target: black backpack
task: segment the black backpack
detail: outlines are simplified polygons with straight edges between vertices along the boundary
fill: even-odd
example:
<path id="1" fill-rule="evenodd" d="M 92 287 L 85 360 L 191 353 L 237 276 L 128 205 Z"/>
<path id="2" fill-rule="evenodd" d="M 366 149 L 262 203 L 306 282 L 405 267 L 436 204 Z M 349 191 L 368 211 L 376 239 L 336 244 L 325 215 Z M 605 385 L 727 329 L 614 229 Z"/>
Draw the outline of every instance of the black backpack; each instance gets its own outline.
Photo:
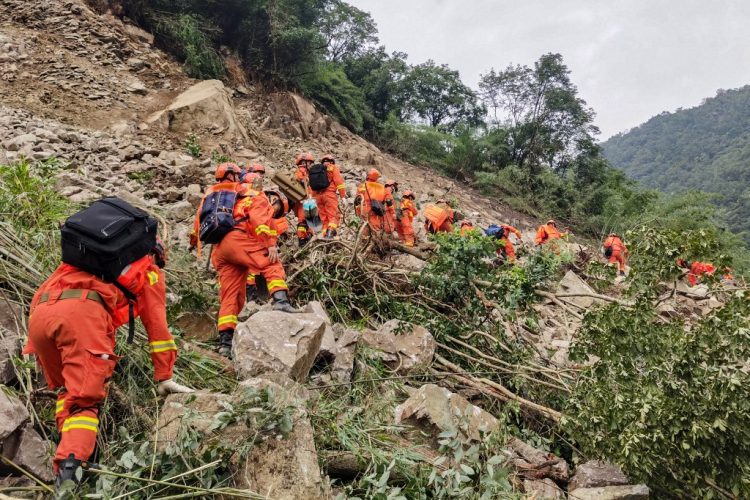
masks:
<path id="1" fill-rule="evenodd" d="M 309 182 L 310 188 L 314 191 L 322 191 L 328 188 L 330 184 L 330 180 L 328 176 L 328 172 L 326 167 L 322 164 L 316 164 L 311 167 L 309 171 Z"/>
<path id="2" fill-rule="evenodd" d="M 115 285 L 124 293 L 130 304 L 130 320 L 128 342 L 132 342 L 134 327 L 133 307 L 136 296 L 116 281 L 125 267 L 148 254 L 156 245 L 158 222 L 147 213 L 116 197 L 107 197 L 95 202 L 87 208 L 69 217 L 61 228 L 62 261 Z"/>
<path id="3" fill-rule="evenodd" d="M 203 200 L 199 217 L 200 224 L 199 231 L 199 237 L 201 242 L 208 244 L 218 244 L 236 225 L 240 221 L 234 220 L 234 207 L 237 200 L 237 192 L 233 190 L 220 190 L 208 194 Z"/>
<path id="4" fill-rule="evenodd" d="M 605 249 L 604 253 L 605 257 L 609 258 L 612 256 L 613 252 L 613 247 L 611 246 L 607 247 L 605 247 Z"/>

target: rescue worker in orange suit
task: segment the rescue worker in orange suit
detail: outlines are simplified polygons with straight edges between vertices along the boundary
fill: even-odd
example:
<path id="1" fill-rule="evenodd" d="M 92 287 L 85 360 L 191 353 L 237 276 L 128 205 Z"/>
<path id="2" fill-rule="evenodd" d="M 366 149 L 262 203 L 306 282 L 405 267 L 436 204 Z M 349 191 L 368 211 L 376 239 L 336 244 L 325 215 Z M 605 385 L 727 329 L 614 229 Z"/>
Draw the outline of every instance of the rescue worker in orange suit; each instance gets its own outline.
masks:
<path id="1" fill-rule="evenodd" d="M 98 431 L 100 407 L 107 394 L 107 384 L 113 374 L 118 357 L 114 354 L 116 329 L 128 321 L 129 301 L 119 288 L 71 265 L 62 263 L 36 292 L 31 304 L 28 328 L 29 335 L 24 354 L 35 354 L 50 389 L 60 389 L 56 404 L 55 417 L 61 438 L 54 457 L 55 484 L 58 488 L 67 480 L 77 481 L 76 470 L 93 455 Z M 116 282 L 136 296 L 134 312 L 139 315 L 146 330 L 158 393 L 194 392 L 189 388 L 172 381 L 177 348 L 166 322 L 166 289 L 163 268 L 167 259 L 162 242 L 158 241 L 151 253 L 132 263 L 123 270 Z"/>
<path id="2" fill-rule="evenodd" d="M 313 191 L 313 196 L 316 201 L 323 226 L 324 236 L 327 238 L 332 238 L 336 236 L 341 220 L 341 214 L 338 204 L 338 197 L 344 200 L 346 196 L 345 184 L 340 171 L 336 165 L 333 156 L 329 155 L 324 155 L 321 160 L 322 165 L 325 167 L 329 182 L 328 186 L 325 190 L 319 191 Z"/>
<path id="3" fill-rule="evenodd" d="M 399 208 L 396 212 L 396 227 L 398 235 L 402 243 L 409 248 L 415 246 L 415 234 L 413 226 L 413 221 L 418 213 L 415 203 L 415 196 L 412 190 L 408 189 L 404 191 L 403 196 L 399 204 Z"/>
<path id="4" fill-rule="evenodd" d="M 537 231 L 535 239 L 536 245 L 543 245 L 551 241 L 555 240 L 560 239 L 567 234 L 558 230 L 556 222 L 550 218 L 547 223 L 539 227 Z"/>
<path id="5" fill-rule="evenodd" d="M 510 234 L 515 234 L 519 241 L 523 241 L 520 231 L 514 227 L 503 223 L 503 230 L 502 235 L 499 235 L 500 243 L 504 247 L 500 250 L 504 255 L 508 262 L 516 262 L 516 249 L 510 239 Z"/>
<path id="6" fill-rule="evenodd" d="M 453 232 L 453 222 L 457 219 L 461 219 L 460 214 L 456 213 L 444 200 L 438 200 L 437 203 L 426 206 L 424 211 L 425 221 L 425 230 L 432 234 L 443 232 Z"/>
<path id="7" fill-rule="evenodd" d="M 468 236 L 472 234 L 478 234 L 472 222 L 468 220 L 463 220 L 459 223 L 460 228 L 459 232 L 461 236 Z"/>
<path id="8" fill-rule="evenodd" d="M 610 233 L 604 243 L 603 248 L 605 257 L 607 257 L 610 264 L 616 264 L 619 271 L 619 276 L 625 276 L 626 259 L 628 255 L 628 250 L 621 238 L 615 233 Z"/>
<path id="9" fill-rule="evenodd" d="M 688 270 L 687 278 L 691 286 L 696 286 L 701 279 L 702 276 L 707 275 L 711 275 L 715 273 L 716 267 L 710 263 L 706 263 L 697 261 L 691 262 L 682 259 L 678 259 L 677 262 L 678 266 Z"/>
<path id="10" fill-rule="evenodd" d="M 277 237 L 282 239 L 289 228 L 289 224 L 286 215 L 289 211 L 289 205 L 288 200 L 284 194 L 279 191 L 273 190 L 265 190 L 264 193 L 268 199 L 273 211 L 273 226 L 277 232 Z M 268 299 L 267 292 L 267 283 L 261 274 L 261 280 L 257 280 L 256 274 L 249 273 L 246 283 L 246 302 L 264 302 Z M 257 286 L 265 287 L 258 290 Z"/>
<path id="11" fill-rule="evenodd" d="M 358 187 L 355 202 L 355 212 L 359 218 L 367 218 L 368 224 L 365 234 L 369 234 L 370 231 L 381 232 L 390 235 L 395 229 L 392 224 L 393 219 L 387 215 L 388 210 L 393 208 L 394 201 L 391 192 L 382 184 L 376 181 L 382 176 L 377 169 L 371 168 L 367 174 L 366 181 Z"/>
<path id="12" fill-rule="evenodd" d="M 308 194 L 312 195 L 307 184 L 308 182 L 308 169 L 314 164 L 314 158 L 311 153 L 307 152 L 296 155 L 295 160 L 296 167 L 295 177 L 305 189 Z M 300 202 L 294 204 L 294 210 L 298 221 L 297 232 L 298 241 L 300 247 L 305 245 L 312 238 L 313 233 L 306 221 L 303 204 L 304 203 Z"/>
<path id="13" fill-rule="evenodd" d="M 395 180 L 389 179 L 384 182 L 387 193 L 393 201 L 393 203 L 386 207 L 386 215 L 388 227 L 392 228 L 392 230 L 398 230 L 398 224 L 397 222 L 398 218 L 397 209 L 400 205 L 401 200 L 397 195 L 399 188 L 398 184 Z"/>
<path id="14" fill-rule="evenodd" d="M 277 244 L 277 234 L 273 220 L 273 210 L 265 194 L 255 189 L 247 183 L 240 183 L 240 168 L 233 164 L 225 163 L 217 167 L 216 176 L 217 184 L 208 189 L 208 193 L 224 190 L 234 190 L 237 194 L 233 215 L 238 224 L 214 247 L 212 262 L 218 274 L 220 289 L 220 309 L 217 323 L 219 334 L 219 353 L 230 358 L 234 332 L 238 321 L 237 317 L 246 302 L 246 283 L 248 275 L 263 275 L 267 283 L 267 288 L 273 299 L 274 309 L 286 312 L 296 312 L 289 302 L 288 298 L 285 272 L 280 260 Z M 199 206 L 191 239 L 192 247 L 197 237 L 200 224 L 199 215 L 202 210 Z"/>

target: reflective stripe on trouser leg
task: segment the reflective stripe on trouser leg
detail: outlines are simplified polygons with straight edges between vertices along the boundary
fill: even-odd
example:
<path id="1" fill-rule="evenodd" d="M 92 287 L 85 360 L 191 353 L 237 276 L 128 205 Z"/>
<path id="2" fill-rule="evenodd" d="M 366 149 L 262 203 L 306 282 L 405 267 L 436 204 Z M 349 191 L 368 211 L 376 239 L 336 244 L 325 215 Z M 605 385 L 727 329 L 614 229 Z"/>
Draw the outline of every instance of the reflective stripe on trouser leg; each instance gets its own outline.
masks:
<path id="1" fill-rule="evenodd" d="M 256 284 L 256 279 L 255 275 L 251 273 L 252 274 L 249 274 L 247 278 L 246 283 L 249 286 L 255 286 Z"/>
<path id="2" fill-rule="evenodd" d="M 61 460 L 65 459 L 72 453 L 77 460 L 86 460 L 90 458 L 94 451 L 99 424 L 97 408 L 87 408 L 69 416 L 63 421 L 60 430 L 61 438 L 55 454 L 55 466 Z"/>

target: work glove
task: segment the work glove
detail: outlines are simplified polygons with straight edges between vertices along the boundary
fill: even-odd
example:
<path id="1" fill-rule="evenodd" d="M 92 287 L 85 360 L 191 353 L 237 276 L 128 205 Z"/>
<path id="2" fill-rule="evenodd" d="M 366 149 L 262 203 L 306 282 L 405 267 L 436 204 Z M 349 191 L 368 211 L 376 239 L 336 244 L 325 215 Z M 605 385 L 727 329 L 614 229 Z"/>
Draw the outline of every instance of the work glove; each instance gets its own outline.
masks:
<path id="1" fill-rule="evenodd" d="M 159 382 L 157 388 L 157 393 L 161 396 L 166 396 L 167 394 L 180 393 L 191 393 L 196 391 L 191 388 L 182 385 L 175 382 L 170 378 L 166 380 Z"/>

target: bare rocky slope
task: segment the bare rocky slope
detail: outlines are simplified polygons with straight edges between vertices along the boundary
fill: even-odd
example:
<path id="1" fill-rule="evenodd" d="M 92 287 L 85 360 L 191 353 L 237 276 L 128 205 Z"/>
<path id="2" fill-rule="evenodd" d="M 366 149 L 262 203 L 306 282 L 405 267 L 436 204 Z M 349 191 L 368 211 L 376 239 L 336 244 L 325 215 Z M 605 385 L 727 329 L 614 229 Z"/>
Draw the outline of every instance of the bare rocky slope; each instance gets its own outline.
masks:
<path id="1" fill-rule="evenodd" d="M 33 160 L 62 159 L 68 165 L 56 178 L 60 192 L 75 202 L 85 202 L 107 194 L 118 195 L 152 210 L 162 218 L 171 244 L 185 246 L 185 236 L 204 188 L 212 181 L 212 153 L 291 172 L 294 153 L 310 150 L 315 154 L 331 153 L 338 159 L 351 194 L 370 166 L 417 192 L 421 201 L 454 197 L 464 213 L 478 223 L 509 222 L 524 230 L 529 240 L 537 221 L 429 170 L 409 165 L 385 154 L 317 110 L 310 102 L 292 93 L 266 94 L 244 84 L 231 88 L 218 81 L 197 82 L 186 77 L 173 59 L 154 48 L 149 34 L 110 15 L 99 15 L 80 0 L 0 0 L 0 165 L 25 157 Z M 332 321 L 319 304 L 311 303 L 304 314 L 287 317 L 271 311 L 246 311 L 235 341 L 234 371 L 245 388 L 272 388 L 293 404 L 295 426 L 286 440 L 272 439 L 253 449 L 251 455 L 232 465 L 236 473 L 235 487 L 276 498 L 327 498 L 332 494 L 328 477 L 321 473 L 305 404 L 310 395 L 301 385 L 322 355 L 331 366 L 327 382 L 345 383 L 351 378 L 354 348 L 360 343 L 380 353 L 380 360 L 398 375 L 429 367 L 435 358 L 436 342 L 425 328 L 387 323 L 375 331 L 356 332 Z M 536 498 L 561 498 L 575 489 L 574 498 L 647 498 L 648 487 L 629 484 L 623 473 L 610 464 L 591 463 L 571 479 L 568 463 L 515 439 L 508 444 L 508 456 L 518 471 L 517 488 Z M 553 367 L 568 366 L 567 351 L 583 311 L 602 302 L 581 277 L 570 271 L 559 285 L 560 298 L 551 293 L 537 308 L 541 335 L 532 339 L 541 360 Z M 395 424 L 434 432 L 456 427 L 459 415 L 471 415 L 465 438 L 471 440 L 499 427 L 496 418 L 447 388 L 430 384 L 407 389 L 408 399 L 394 409 Z M 43 439 L 26 423 L 31 419 L 23 404 L 0 391 L 0 437 L 5 455 L 43 480 L 51 480 Z M 169 396 L 159 416 L 159 447 L 168 446 L 186 415 L 204 415 L 197 427 L 208 431 L 213 416 L 242 398 L 240 390 L 232 395 L 204 392 L 197 397 Z M 11 359 L 19 351 L 23 311 L 15 306 L 1 317 L 3 332 L 17 335 L 4 342 L 0 358 L 4 384 L 13 379 Z M 703 314 L 717 303 L 697 304 L 681 295 L 663 303 L 664 314 Z M 326 458 L 328 475 L 358 467 L 348 456 Z M 247 429 L 240 422 L 224 429 L 218 439 L 231 444 Z M 187 154 L 185 141 L 194 134 L 203 153 L 198 158 Z M 436 452 L 426 444 L 414 448 L 425 461 Z M 515 398 L 500 387 L 494 397 L 504 401 Z M 209 320 L 205 334 L 213 335 L 213 324 Z M 462 379 L 470 388 L 476 381 L 466 376 Z"/>

